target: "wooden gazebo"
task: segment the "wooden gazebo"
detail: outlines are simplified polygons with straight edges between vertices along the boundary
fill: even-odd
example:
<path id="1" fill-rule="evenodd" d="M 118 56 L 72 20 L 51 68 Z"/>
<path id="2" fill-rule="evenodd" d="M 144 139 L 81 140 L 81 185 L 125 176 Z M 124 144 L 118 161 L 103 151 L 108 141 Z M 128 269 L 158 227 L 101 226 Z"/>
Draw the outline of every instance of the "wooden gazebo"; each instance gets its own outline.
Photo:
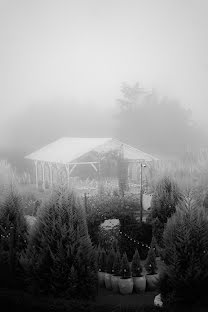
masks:
<path id="1" fill-rule="evenodd" d="M 138 163 L 145 163 L 154 161 L 159 159 L 151 155 L 139 150 L 120 141 L 112 138 L 84 138 L 64 137 L 36 151 L 25 157 L 25 158 L 33 161 L 35 166 L 35 173 L 36 187 L 40 182 L 44 190 L 46 186 L 46 180 L 50 187 L 53 185 L 55 178 L 57 172 L 65 170 L 66 178 L 69 184 L 70 177 L 75 168 L 79 165 L 87 165 L 92 167 L 96 172 L 99 177 L 100 171 L 100 162 L 99 155 L 96 159 L 92 156 L 96 154 L 98 155 L 110 151 L 121 150 L 124 158 L 128 161 L 128 171 L 129 175 L 133 176 L 138 168 L 139 168 Z"/>

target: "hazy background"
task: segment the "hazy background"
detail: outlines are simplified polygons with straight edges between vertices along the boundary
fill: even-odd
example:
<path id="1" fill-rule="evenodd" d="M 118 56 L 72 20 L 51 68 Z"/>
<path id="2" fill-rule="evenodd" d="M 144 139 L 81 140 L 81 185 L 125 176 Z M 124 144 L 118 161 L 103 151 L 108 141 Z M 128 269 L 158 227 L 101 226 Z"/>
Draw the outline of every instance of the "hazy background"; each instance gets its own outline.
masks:
<path id="1" fill-rule="evenodd" d="M 208 96 L 207 89 L 208 67 L 208 0 L 56 0 L 0 0 L 0 147 L 2 157 L 21 157 L 62 136 L 112 136 L 117 137 L 146 151 L 163 155 L 178 154 L 186 144 L 190 148 L 198 148 L 206 145 L 206 133 L 208 133 Z M 123 81 L 128 84 L 132 92 L 136 94 L 137 112 L 131 113 L 131 105 L 125 110 L 117 99 L 125 99 L 125 93 L 121 89 Z M 144 101 L 138 100 L 138 95 L 134 88 L 137 82 L 146 90 L 154 90 L 154 96 Z M 132 102 L 131 95 L 127 102 Z"/>

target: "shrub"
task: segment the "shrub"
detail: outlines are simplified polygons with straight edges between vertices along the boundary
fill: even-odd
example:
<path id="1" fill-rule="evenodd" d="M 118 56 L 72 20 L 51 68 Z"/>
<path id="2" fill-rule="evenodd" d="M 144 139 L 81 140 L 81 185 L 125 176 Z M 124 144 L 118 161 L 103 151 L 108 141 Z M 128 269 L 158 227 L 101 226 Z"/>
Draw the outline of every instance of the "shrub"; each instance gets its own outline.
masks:
<path id="1" fill-rule="evenodd" d="M 136 249 L 133 257 L 131 269 L 132 269 L 132 276 L 137 277 L 141 276 L 142 271 L 142 267 L 140 259 L 140 256 L 138 250 Z"/>
<path id="2" fill-rule="evenodd" d="M 113 267 L 112 271 L 115 276 L 119 276 L 120 275 L 121 267 L 121 256 L 119 251 L 117 251 L 115 257 L 113 265 Z"/>
<path id="3" fill-rule="evenodd" d="M 154 250 L 152 246 L 151 246 L 148 252 L 147 260 L 146 260 L 145 264 L 145 268 L 148 274 L 156 274 L 157 267 L 156 262 L 156 258 Z"/>
<path id="4" fill-rule="evenodd" d="M 24 285 L 24 274 L 23 269 L 20 262 L 21 255 L 25 250 L 27 246 L 27 236 L 28 234 L 26 221 L 23 214 L 21 203 L 21 199 L 15 190 L 11 188 L 12 190 L 8 191 L 0 205 L 0 266 L 1 286 L 11 286 L 9 287 Z"/>
<path id="5" fill-rule="evenodd" d="M 164 178 L 160 180 L 156 187 L 155 191 L 152 198 L 151 207 L 151 211 L 150 215 L 148 219 L 152 223 L 153 229 L 153 235 L 156 239 L 159 246 L 162 247 L 162 237 L 165 225 L 167 221 L 173 214 L 176 210 L 176 206 L 179 204 L 182 199 L 182 195 L 176 183 L 168 177 L 164 177 Z"/>
<path id="6" fill-rule="evenodd" d="M 106 266 L 107 273 L 112 274 L 112 271 L 115 258 L 115 252 L 112 248 L 111 250 L 107 257 L 107 268 Z"/>
<path id="7" fill-rule="evenodd" d="M 99 261 L 99 270 L 103 272 L 107 271 L 106 270 L 107 261 L 107 257 L 106 253 L 104 249 L 102 249 L 100 254 Z"/>
<path id="8" fill-rule="evenodd" d="M 121 234 L 119 241 L 120 252 L 122 253 L 126 252 L 129 259 L 131 260 L 134 254 L 135 248 L 135 247 L 138 248 L 139 253 L 142 260 L 146 259 L 148 251 L 148 249 L 143 245 L 150 245 L 152 237 L 152 228 L 151 224 L 142 223 L 138 223 L 138 222 L 135 218 L 131 216 L 127 216 L 121 220 L 121 225 L 120 230 L 121 232 L 127 234 L 130 238 L 131 236 L 132 240 L 130 240 L 123 234 Z M 137 242 L 141 243 L 138 246 Z M 136 243 L 133 241 L 136 240 Z"/>
<path id="9" fill-rule="evenodd" d="M 121 264 L 121 269 L 120 273 L 121 277 L 125 279 L 126 278 L 130 278 L 131 276 L 131 270 L 130 265 L 128 261 L 128 259 L 126 253 L 124 253 L 122 257 Z"/>
<path id="10" fill-rule="evenodd" d="M 35 290 L 40 289 L 41 292 L 55 294 L 62 297 L 94 297 L 96 290 L 97 277 L 96 270 L 97 272 L 95 253 L 88 234 L 86 221 L 82 207 L 78 199 L 73 192 L 66 190 L 61 190 L 57 189 L 49 200 L 38 212 L 37 221 L 34 228 L 27 254 L 27 261 L 28 267 Z"/>
<path id="11" fill-rule="evenodd" d="M 171 302 L 180 300 L 185 302 L 206 300 L 208 283 L 208 218 L 204 210 L 195 206 L 187 206 L 183 203 L 172 218 L 168 220 L 166 228 L 164 232 L 164 254 L 165 272 L 164 277 L 161 283 L 162 285 L 162 295 L 165 301 L 168 299 Z M 169 284 L 168 289 L 164 289 L 163 285 L 164 283 Z"/>

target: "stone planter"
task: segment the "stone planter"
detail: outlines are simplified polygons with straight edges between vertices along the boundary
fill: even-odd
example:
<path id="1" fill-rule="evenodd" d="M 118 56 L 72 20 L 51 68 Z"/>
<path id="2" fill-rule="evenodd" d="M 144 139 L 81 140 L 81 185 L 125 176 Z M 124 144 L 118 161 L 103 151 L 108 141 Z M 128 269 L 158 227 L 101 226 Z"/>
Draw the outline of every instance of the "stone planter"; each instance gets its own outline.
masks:
<path id="1" fill-rule="evenodd" d="M 103 272 L 99 271 L 98 274 L 98 284 L 100 287 L 104 287 L 105 285 L 105 272 Z"/>
<path id="2" fill-rule="evenodd" d="M 134 286 L 134 290 L 135 288 L 136 293 L 144 292 L 146 288 L 146 278 L 145 276 L 142 276 L 138 277 L 133 277 Z"/>
<path id="3" fill-rule="evenodd" d="M 110 289 L 112 289 L 111 280 L 111 274 L 107 273 L 105 273 L 105 285 L 106 289 L 112 290 Z"/>
<path id="4" fill-rule="evenodd" d="M 114 293 L 118 293 L 119 291 L 119 282 L 120 276 L 116 276 L 112 275 L 111 278 L 111 283 L 112 289 Z"/>
<path id="5" fill-rule="evenodd" d="M 134 278 L 120 278 L 119 281 L 119 289 L 120 293 L 124 295 L 128 295 L 132 293 L 133 289 L 133 284 L 134 286 L 133 279 Z"/>
<path id="6" fill-rule="evenodd" d="M 146 276 L 146 280 L 147 282 L 146 289 L 151 291 L 156 290 L 157 287 L 159 282 L 159 274 L 150 275 L 152 274 L 147 274 Z"/>

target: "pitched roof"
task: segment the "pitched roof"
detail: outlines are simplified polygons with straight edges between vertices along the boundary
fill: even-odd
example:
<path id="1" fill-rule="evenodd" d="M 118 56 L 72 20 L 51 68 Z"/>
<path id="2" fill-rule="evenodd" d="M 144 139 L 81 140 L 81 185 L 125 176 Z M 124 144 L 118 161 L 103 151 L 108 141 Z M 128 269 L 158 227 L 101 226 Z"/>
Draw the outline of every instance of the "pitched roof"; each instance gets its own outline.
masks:
<path id="1" fill-rule="evenodd" d="M 115 139 L 111 138 L 82 138 L 68 137 L 64 137 L 32 153 L 25 157 L 27 159 L 36 160 L 55 163 L 60 163 L 64 164 L 77 161 L 76 160 L 80 157 L 85 155 L 92 151 L 105 152 L 118 149 L 122 146 L 123 150 L 124 158 L 131 160 L 141 159 L 147 161 L 158 160 L 157 158 L 149 154 L 143 152 L 137 149 L 119 141 Z"/>

